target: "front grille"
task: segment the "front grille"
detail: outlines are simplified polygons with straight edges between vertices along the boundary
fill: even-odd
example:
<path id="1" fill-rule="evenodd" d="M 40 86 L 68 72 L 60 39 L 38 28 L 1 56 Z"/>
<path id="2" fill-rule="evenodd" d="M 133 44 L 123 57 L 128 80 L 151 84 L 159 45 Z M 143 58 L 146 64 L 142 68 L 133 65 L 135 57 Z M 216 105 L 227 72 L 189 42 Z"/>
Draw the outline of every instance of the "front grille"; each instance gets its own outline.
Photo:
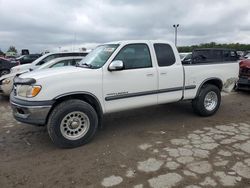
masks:
<path id="1" fill-rule="evenodd" d="M 15 97 L 17 94 L 17 89 L 16 85 L 14 85 L 13 89 L 13 93 Z"/>
<path id="2" fill-rule="evenodd" d="M 250 77 L 250 69 L 248 68 L 240 68 L 240 76 L 246 76 Z"/>

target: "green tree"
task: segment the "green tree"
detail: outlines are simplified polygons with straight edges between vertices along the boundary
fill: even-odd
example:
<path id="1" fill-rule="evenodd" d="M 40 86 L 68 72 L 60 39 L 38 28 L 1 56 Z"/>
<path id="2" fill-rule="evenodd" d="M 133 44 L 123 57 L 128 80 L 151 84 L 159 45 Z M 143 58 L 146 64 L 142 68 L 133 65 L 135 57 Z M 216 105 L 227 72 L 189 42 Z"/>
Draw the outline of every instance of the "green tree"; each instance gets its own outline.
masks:
<path id="1" fill-rule="evenodd" d="M 8 52 L 12 52 L 17 53 L 17 48 L 16 50 L 15 46 L 10 46 L 8 50 L 6 51 Z"/>
<path id="2" fill-rule="evenodd" d="M 186 46 L 182 46 L 178 47 L 179 52 L 190 52 L 195 49 L 198 48 L 224 48 L 233 49 L 239 51 L 250 51 L 250 44 L 231 43 L 229 44 L 221 44 L 213 42 L 209 42 L 211 43 L 203 43 L 198 45 Z"/>

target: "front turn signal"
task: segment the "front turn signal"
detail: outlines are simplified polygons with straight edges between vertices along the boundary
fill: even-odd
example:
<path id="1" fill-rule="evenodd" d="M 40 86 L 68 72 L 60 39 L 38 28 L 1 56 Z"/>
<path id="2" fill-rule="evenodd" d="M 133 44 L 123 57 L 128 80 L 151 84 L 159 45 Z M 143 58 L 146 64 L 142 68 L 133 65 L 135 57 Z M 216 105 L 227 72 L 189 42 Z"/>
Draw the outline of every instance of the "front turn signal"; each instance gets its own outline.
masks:
<path id="1" fill-rule="evenodd" d="M 29 97 L 29 98 L 37 96 L 41 90 L 42 87 L 40 86 L 32 86 L 31 88 L 30 86 L 30 91 L 27 92 L 27 97 Z"/>

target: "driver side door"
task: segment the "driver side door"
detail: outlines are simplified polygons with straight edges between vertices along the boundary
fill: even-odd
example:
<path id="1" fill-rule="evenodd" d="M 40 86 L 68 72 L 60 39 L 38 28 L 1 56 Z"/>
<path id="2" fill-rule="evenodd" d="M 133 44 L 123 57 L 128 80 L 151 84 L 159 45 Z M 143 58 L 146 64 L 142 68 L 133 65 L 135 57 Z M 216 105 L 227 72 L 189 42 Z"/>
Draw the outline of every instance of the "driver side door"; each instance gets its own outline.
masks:
<path id="1" fill-rule="evenodd" d="M 110 112 L 123 110 L 140 107 L 151 105 L 157 103 L 157 95 L 155 92 L 157 89 L 157 71 L 155 67 L 153 67 L 149 48 L 147 44 L 130 44 L 123 47 L 113 60 L 119 60 L 123 62 L 124 67 L 122 70 L 116 71 L 103 70 L 103 95 L 105 107 L 106 112 Z"/>

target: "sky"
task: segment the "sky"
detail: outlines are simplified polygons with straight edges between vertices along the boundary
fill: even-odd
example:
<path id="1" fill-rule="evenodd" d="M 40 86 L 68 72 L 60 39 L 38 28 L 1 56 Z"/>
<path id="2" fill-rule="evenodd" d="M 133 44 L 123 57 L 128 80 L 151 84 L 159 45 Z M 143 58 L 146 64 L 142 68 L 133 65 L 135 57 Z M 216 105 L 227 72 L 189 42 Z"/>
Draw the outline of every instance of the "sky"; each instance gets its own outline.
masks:
<path id="1" fill-rule="evenodd" d="M 53 51 L 66 50 L 77 50 L 82 47 L 93 48 L 98 44 L 112 41 L 136 39 L 162 39 L 174 42 L 174 31 L 173 24 L 180 24 L 178 31 L 178 46 L 197 44 L 209 42 L 228 43 L 234 42 L 245 43 L 250 43 L 250 0 L 160 0 L 36 0 L 0 0 L 0 49 L 5 52 L 10 45 L 14 45 L 18 50 L 27 48 L 32 52 L 41 52 L 45 50 Z"/>

